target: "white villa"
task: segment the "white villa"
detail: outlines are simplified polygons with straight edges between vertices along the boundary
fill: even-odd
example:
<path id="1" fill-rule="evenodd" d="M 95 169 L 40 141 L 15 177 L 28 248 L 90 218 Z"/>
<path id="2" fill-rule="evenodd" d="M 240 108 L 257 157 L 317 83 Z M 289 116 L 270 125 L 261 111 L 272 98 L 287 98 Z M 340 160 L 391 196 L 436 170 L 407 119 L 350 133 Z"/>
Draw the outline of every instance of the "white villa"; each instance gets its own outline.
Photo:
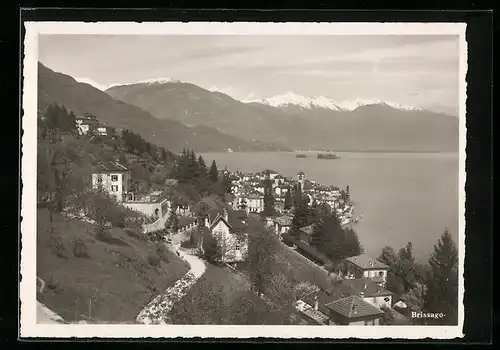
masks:
<path id="1" fill-rule="evenodd" d="M 122 203 L 124 200 L 125 196 L 129 191 L 130 182 L 131 176 L 128 168 L 116 162 L 108 162 L 99 164 L 97 171 L 92 174 L 92 187 L 95 189 L 101 188 L 115 198 L 117 202 Z"/>
<path id="2" fill-rule="evenodd" d="M 147 195 L 140 196 L 130 192 L 130 183 L 131 177 L 130 172 L 127 167 L 117 162 L 106 162 L 99 165 L 96 172 L 92 174 L 92 187 L 96 189 L 100 188 L 116 199 L 116 201 L 129 208 L 154 218 L 162 218 L 167 215 L 170 208 L 170 202 L 162 196 L 162 191 L 153 192 Z"/>

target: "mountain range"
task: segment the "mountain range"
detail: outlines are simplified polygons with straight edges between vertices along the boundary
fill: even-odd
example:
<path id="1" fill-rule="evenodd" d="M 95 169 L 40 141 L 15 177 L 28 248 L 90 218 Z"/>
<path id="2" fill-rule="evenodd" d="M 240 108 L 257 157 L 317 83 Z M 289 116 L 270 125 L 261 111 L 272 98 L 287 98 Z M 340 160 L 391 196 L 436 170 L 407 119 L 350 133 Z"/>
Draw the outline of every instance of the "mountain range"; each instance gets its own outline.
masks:
<path id="1" fill-rule="evenodd" d="M 244 100 L 245 103 L 251 103 L 255 102 L 275 107 L 299 107 L 305 109 L 321 108 L 339 111 L 352 111 L 361 106 L 379 104 L 384 104 L 400 110 L 419 110 L 419 108 L 403 105 L 397 103 L 377 100 L 365 100 L 357 99 L 353 101 L 340 101 L 342 102 L 335 101 L 324 96 L 312 97 L 314 98 L 298 95 L 290 91 L 288 93 L 267 98 L 263 98 L 252 100 Z"/>
<path id="2" fill-rule="evenodd" d="M 240 101 L 220 92 L 206 90 L 196 85 L 171 79 L 162 79 L 112 86 L 105 91 L 114 98 L 139 107 L 149 112 L 157 119 L 181 122 L 189 127 L 207 127 L 215 129 L 221 133 L 234 136 L 247 141 L 258 140 L 281 147 L 295 149 L 328 149 L 340 151 L 367 151 L 456 152 L 458 148 L 458 117 L 383 101 L 370 101 L 336 102 L 325 97 L 310 98 L 298 95 L 291 92 L 270 98 L 250 101 Z"/>
<path id="3" fill-rule="evenodd" d="M 87 83 L 78 82 L 71 76 L 53 71 L 40 63 L 38 67 L 38 102 L 39 112 L 54 102 L 65 106 L 77 114 L 87 112 L 96 115 L 103 123 L 140 133 L 147 140 L 177 152 L 186 146 L 198 152 L 225 151 L 230 148 L 236 151 L 285 151 L 295 149 L 327 149 L 339 151 L 367 151 L 456 152 L 458 148 L 458 117 L 381 101 L 369 101 L 337 102 L 325 97 L 310 98 L 291 93 L 270 98 L 251 101 L 240 101 L 220 92 L 210 91 L 193 84 L 168 78 L 147 80 L 128 84 L 117 84 L 103 91 Z"/>
<path id="4" fill-rule="evenodd" d="M 247 141 L 232 135 L 225 134 L 205 125 L 193 125 L 191 128 L 176 120 L 162 119 L 155 118 L 146 110 L 134 105 L 115 99 L 108 94 L 87 83 L 78 82 L 71 76 L 56 72 L 39 63 L 38 68 L 38 111 L 43 112 L 49 104 L 56 103 L 64 106 L 78 115 L 86 112 L 97 116 L 102 123 L 119 128 L 126 128 L 143 136 L 146 140 L 175 151 L 179 151 L 186 146 L 198 152 L 217 151 L 225 151 L 230 148 L 236 151 L 266 151 L 289 150 L 286 148 L 264 143 L 257 140 L 253 141 Z M 140 84 L 146 84 L 150 82 L 144 82 Z"/>

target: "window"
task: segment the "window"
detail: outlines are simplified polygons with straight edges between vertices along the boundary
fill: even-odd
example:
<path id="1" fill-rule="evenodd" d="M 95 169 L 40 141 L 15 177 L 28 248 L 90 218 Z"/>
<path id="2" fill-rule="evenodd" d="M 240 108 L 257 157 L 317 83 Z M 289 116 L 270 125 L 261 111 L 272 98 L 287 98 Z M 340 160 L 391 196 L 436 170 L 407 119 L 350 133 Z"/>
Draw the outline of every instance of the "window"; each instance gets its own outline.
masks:
<path id="1" fill-rule="evenodd" d="M 118 180 L 118 175 L 111 175 L 111 181 L 113 182 L 117 182 Z"/>
<path id="2" fill-rule="evenodd" d="M 116 185 L 112 185 L 111 187 L 111 191 L 114 192 L 118 192 L 118 186 Z"/>
<path id="3" fill-rule="evenodd" d="M 240 242 L 238 241 L 236 241 L 235 246 L 235 250 L 239 251 L 241 248 Z"/>
<path id="4" fill-rule="evenodd" d="M 379 274 L 380 277 L 383 277 L 384 276 L 384 272 L 382 271 L 380 271 Z"/>
<path id="5" fill-rule="evenodd" d="M 97 176 L 97 181 L 98 183 L 102 183 L 102 176 L 100 175 Z"/>

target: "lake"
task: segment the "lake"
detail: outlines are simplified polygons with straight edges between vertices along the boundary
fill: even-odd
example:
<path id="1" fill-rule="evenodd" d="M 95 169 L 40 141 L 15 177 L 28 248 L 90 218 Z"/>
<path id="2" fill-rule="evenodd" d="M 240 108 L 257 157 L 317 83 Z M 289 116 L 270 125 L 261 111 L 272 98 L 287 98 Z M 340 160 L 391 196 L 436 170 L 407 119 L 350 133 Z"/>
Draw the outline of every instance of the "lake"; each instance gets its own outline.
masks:
<path id="1" fill-rule="evenodd" d="M 341 158 L 334 160 L 317 160 L 315 152 L 300 152 L 308 154 L 308 158 L 296 158 L 294 153 L 235 153 L 210 153 L 202 154 L 208 167 L 214 159 L 220 170 L 226 168 L 231 171 L 256 172 L 266 169 L 272 169 L 285 176 L 295 176 L 299 171 L 303 171 L 307 178 L 326 185 L 333 185 L 343 188 L 350 186 L 351 198 L 355 204 L 355 215 L 363 214 L 363 220 L 354 226 L 366 253 L 378 258 L 383 247 L 387 245 L 392 246 L 396 251 L 410 241 L 413 243 L 415 257 L 421 262 L 426 262 L 442 232 L 447 228 L 457 243 L 458 233 L 458 188 L 459 158 L 458 153 L 360 153 L 339 152 L 335 153 Z"/>

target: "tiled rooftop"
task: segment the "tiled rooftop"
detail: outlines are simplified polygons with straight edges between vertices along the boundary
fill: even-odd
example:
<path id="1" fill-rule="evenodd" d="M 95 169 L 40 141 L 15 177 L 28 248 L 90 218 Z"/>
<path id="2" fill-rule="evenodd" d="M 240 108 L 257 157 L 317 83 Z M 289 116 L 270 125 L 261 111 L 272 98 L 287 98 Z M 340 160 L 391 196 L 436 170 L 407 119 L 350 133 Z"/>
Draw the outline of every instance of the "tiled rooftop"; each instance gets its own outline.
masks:
<path id="1" fill-rule="evenodd" d="M 116 162 L 103 162 L 98 165 L 98 169 L 109 172 L 123 172 L 128 171 L 128 168 Z"/>
<path id="2" fill-rule="evenodd" d="M 314 226 L 312 225 L 308 225 L 310 226 L 306 226 L 299 229 L 309 235 L 311 235 L 314 231 Z"/>
<path id="3" fill-rule="evenodd" d="M 358 266 L 363 269 L 388 269 L 389 267 L 381 262 L 365 254 L 360 254 L 362 255 L 355 256 L 348 258 L 346 258 L 346 260 Z"/>
<path id="4" fill-rule="evenodd" d="M 381 287 L 370 278 L 358 278 L 356 279 L 344 279 L 337 282 L 333 283 L 329 291 L 331 293 L 338 293 L 350 295 L 361 295 L 363 292 L 364 297 L 385 296 L 391 295 L 391 292 L 386 289 Z"/>
<path id="5" fill-rule="evenodd" d="M 369 316 L 381 315 L 384 312 L 379 309 L 365 301 L 359 296 L 351 296 L 342 298 L 329 303 L 325 306 L 332 311 L 345 317 L 351 318 L 355 318 Z"/>
<path id="6" fill-rule="evenodd" d="M 281 225 L 286 226 L 291 226 L 292 222 L 292 217 L 287 215 L 283 215 L 283 216 L 277 218 L 276 221 L 277 222 Z"/>

